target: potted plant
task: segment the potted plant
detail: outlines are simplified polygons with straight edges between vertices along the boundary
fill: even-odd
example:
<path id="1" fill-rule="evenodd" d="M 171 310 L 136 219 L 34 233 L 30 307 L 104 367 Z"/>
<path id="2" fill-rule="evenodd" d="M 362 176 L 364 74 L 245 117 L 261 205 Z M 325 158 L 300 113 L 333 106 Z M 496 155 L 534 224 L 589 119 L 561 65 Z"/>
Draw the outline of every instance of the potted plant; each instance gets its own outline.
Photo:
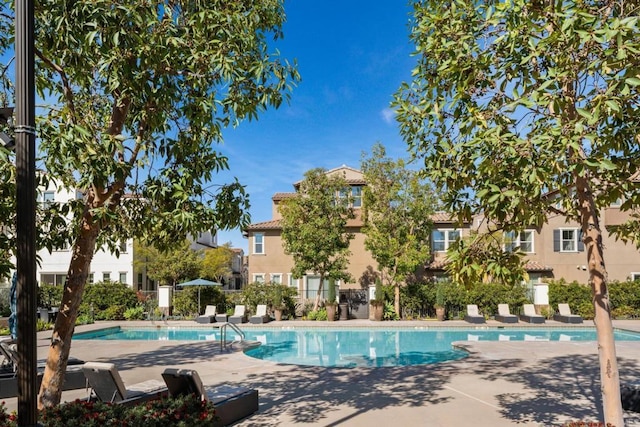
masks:
<path id="1" fill-rule="evenodd" d="M 369 319 L 376 321 L 382 321 L 383 319 L 385 302 L 384 301 L 384 294 L 381 283 L 380 278 L 376 279 L 375 292 L 375 299 L 370 300 L 370 314 Z"/>
<path id="2" fill-rule="evenodd" d="M 335 283 L 335 279 L 330 278 L 328 288 L 328 297 L 325 302 L 325 306 L 327 313 L 327 321 L 334 321 L 336 318 L 338 304 L 337 303 L 336 296 Z"/>
<path id="3" fill-rule="evenodd" d="M 445 321 L 445 304 L 444 291 L 444 287 L 442 283 L 438 283 L 436 287 L 436 294 L 435 303 L 436 317 L 438 321 Z"/>

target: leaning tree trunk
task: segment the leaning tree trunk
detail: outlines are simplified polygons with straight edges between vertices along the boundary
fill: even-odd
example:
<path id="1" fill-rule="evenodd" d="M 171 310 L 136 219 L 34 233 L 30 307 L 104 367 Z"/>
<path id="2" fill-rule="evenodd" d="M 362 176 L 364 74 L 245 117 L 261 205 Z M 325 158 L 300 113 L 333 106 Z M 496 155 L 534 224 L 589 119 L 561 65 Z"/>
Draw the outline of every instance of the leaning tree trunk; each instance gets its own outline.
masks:
<path id="1" fill-rule="evenodd" d="M 93 188 L 88 193 L 78 236 L 73 246 L 72 256 L 63 293 L 60 310 L 55 323 L 43 378 L 38 398 L 38 404 L 39 408 L 57 405 L 61 399 L 62 389 L 76 321 L 84 290 L 90 270 L 91 262 L 95 251 L 97 238 L 104 223 L 95 219 L 92 213 L 92 209 L 105 206 L 113 211 L 120 203 L 124 182 L 118 182 L 105 191 Z"/>
<path id="2" fill-rule="evenodd" d="M 324 274 L 320 274 L 320 281 L 315 301 L 313 310 L 316 311 L 318 310 L 320 304 L 322 292 L 323 290 Z"/>
<path id="3" fill-rule="evenodd" d="M 624 427 L 624 420 L 621 402 L 619 373 L 618 368 L 607 284 L 607 275 L 603 256 L 602 235 L 599 223 L 599 217 L 588 182 L 583 176 L 576 179 L 576 188 L 580 207 L 581 223 L 587 255 L 589 274 L 589 281 L 592 288 L 595 313 L 594 321 L 597 333 L 597 341 L 599 357 L 601 387 L 605 424 L 613 426 Z"/>

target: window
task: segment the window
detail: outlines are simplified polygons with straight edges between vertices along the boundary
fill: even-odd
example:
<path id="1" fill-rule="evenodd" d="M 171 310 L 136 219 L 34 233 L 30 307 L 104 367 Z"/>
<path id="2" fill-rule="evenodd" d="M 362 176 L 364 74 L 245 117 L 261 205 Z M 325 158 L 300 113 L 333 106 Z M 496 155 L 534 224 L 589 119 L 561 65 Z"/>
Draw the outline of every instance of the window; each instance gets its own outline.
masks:
<path id="1" fill-rule="evenodd" d="M 640 272 L 632 272 L 630 275 L 632 281 L 636 281 L 640 280 Z"/>
<path id="2" fill-rule="evenodd" d="M 527 230 L 520 232 L 505 232 L 505 251 L 512 251 L 519 250 L 526 253 L 534 253 L 534 247 L 533 243 L 534 235 L 533 231 L 529 230 Z"/>
<path id="3" fill-rule="evenodd" d="M 278 273 L 273 273 L 269 276 L 271 276 L 271 283 L 274 284 L 282 284 L 282 275 Z"/>
<path id="4" fill-rule="evenodd" d="M 142 273 L 138 273 L 137 276 L 137 283 L 138 289 L 141 289 L 143 285 L 143 275 Z"/>
<path id="5" fill-rule="evenodd" d="M 64 285 L 66 278 L 66 273 L 40 273 L 40 284 L 55 285 L 60 285 L 60 286 Z"/>
<path id="6" fill-rule="evenodd" d="M 289 273 L 288 278 L 288 286 L 297 288 L 298 286 L 298 280 L 293 277 L 295 276 L 291 273 Z"/>
<path id="7" fill-rule="evenodd" d="M 107 282 L 111 280 L 111 273 L 109 272 L 103 272 L 103 279 L 102 277 L 103 282 Z"/>
<path id="8" fill-rule="evenodd" d="M 120 272 L 119 275 L 119 282 L 123 284 L 127 284 L 127 273 L 125 272 Z"/>
<path id="9" fill-rule="evenodd" d="M 254 274 L 253 277 L 253 282 L 256 283 L 263 283 L 265 282 L 265 278 L 264 274 L 260 273 L 258 274 Z"/>
<path id="10" fill-rule="evenodd" d="M 93 284 L 94 282 L 94 273 L 90 273 L 89 275 L 88 282 L 89 284 Z"/>
<path id="11" fill-rule="evenodd" d="M 565 228 L 554 230 L 554 252 L 573 252 L 584 251 L 584 245 L 582 239 L 582 231 L 578 228 Z"/>
<path id="12" fill-rule="evenodd" d="M 127 245 L 126 241 L 121 241 L 119 244 L 119 252 L 122 254 L 126 254 L 127 252 Z"/>
<path id="13" fill-rule="evenodd" d="M 440 229 L 432 231 L 432 250 L 436 252 L 443 252 L 449 249 L 450 245 L 454 242 L 460 238 L 460 231 L 451 229 Z"/>
<path id="14" fill-rule="evenodd" d="M 55 200 L 55 192 L 53 191 L 44 191 L 42 195 L 42 203 L 46 206 L 54 202 Z"/>
<path id="15" fill-rule="evenodd" d="M 264 234 L 262 233 L 258 233 L 254 234 L 254 240 L 253 253 L 256 254 L 264 254 Z"/>
<path id="16" fill-rule="evenodd" d="M 307 276 L 307 281 L 306 298 L 311 299 L 315 299 L 318 293 L 320 282 L 320 276 Z M 322 290 L 321 298 L 326 299 L 328 298 L 328 282 L 329 281 L 325 280 Z"/>
<path id="17" fill-rule="evenodd" d="M 352 186 L 351 188 L 353 201 L 352 202 L 352 207 L 357 208 L 361 207 L 362 203 L 362 187 L 360 186 Z"/>

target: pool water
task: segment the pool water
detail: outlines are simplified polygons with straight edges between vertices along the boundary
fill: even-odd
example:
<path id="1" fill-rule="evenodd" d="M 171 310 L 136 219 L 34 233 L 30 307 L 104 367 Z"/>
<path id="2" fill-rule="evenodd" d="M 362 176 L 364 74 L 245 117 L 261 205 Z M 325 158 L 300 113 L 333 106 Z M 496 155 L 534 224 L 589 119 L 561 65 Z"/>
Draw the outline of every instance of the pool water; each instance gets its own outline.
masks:
<path id="1" fill-rule="evenodd" d="M 261 342 L 260 346 L 246 351 L 247 356 L 279 363 L 313 366 L 350 367 L 375 367 L 421 365 L 461 359 L 467 356 L 467 352 L 451 347 L 454 341 L 596 341 L 595 328 L 527 328 L 517 329 L 505 328 L 467 329 L 375 328 L 338 328 L 334 329 L 316 328 L 243 328 L 245 339 Z M 200 328 L 188 329 L 170 328 L 139 328 L 141 329 L 113 328 L 76 334 L 73 339 L 130 340 L 220 340 L 219 329 Z M 616 329 L 614 338 L 619 341 L 640 341 L 640 334 Z M 237 339 L 235 331 L 227 330 L 227 340 Z"/>

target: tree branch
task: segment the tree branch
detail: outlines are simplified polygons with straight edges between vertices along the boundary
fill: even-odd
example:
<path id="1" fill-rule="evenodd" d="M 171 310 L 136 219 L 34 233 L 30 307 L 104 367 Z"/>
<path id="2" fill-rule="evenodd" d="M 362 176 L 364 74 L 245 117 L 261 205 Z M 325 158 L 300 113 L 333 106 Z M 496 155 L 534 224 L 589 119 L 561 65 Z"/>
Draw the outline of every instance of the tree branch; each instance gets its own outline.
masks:
<path id="1" fill-rule="evenodd" d="M 73 93 L 69 80 L 63 68 L 56 64 L 48 58 L 43 55 L 39 49 L 35 48 L 35 54 L 46 64 L 53 70 L 58 73 L 62 81 L 63 89 L 63 94 L 69 105 L 70 110 L 72 114 L 74 124 L 77 123 L 76 118 L 76 112 Z"/>

